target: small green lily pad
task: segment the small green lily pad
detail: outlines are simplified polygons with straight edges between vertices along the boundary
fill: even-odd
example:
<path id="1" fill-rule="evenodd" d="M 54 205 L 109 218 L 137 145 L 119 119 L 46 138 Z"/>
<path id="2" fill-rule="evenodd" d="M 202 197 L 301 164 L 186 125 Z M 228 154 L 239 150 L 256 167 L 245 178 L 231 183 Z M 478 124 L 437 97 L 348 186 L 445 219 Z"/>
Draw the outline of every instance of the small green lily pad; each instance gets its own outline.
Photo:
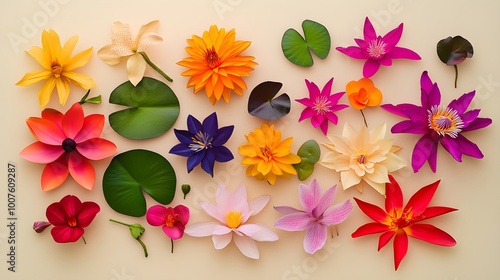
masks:
<path id="1" fill-rule="evenodd" d="M 302 144 L 297 153 L 297 155 L 301 158 L 301 162 L 293 165 L 297 172 L 299 180 L 304 181 L 313 173 L 314 169 L 314 165 L 319 161 L 320 157 L 320 148 L 318 143 L 315 140 L 311 139 Z"/>
<path id="2" fill-rule="evenodd" d="M 152 197 L 157 202 L 165 205 L 170 203 L 174 198 L 176 186 L 176 174 L 170 163 L 162 156 L 154 152 L 139 149 L 125 152 L 114 157 L 110 163 L 103 176 L 103 191 L 105 199 L 111 208 L 117 212 L 127 215 L 137 217 L 144 216 L 147 210 L 145 197 L 143 191 Z"/>
<path id="3" fill-rule="evenodd" d="M 304 38 L 294 29 L 290 28 L 283 35 L 281 43 L 282 50 L 286 58 L 291 62 L 297 65 L 305 67 L 311 67 L 314 63 L 311 53 L 311 51 L 317 56 L 322 59 L 326 58 L 329 53 L 331 45 L 331 37 L 326 27 L 321 24 L 311 20 L 304 20 L 302 24 L 302 28 L 304 32 Z"/>
<path id="4" fill-rule="evenodd" d="M 120 135 L 127 138 L 137 140 L 147 139 L 157 137 L 163 134 L 171 128 L 177 120 L 180 109 L 179 101 L 175 94 L 169 86 L 162 82 L 152 78 L 144 77 L 135 87 L 128 81 L 120 85 L 111 93 L 109 103 L 130 107 L 110 114 L 109 119 L 110 126 Z"/>

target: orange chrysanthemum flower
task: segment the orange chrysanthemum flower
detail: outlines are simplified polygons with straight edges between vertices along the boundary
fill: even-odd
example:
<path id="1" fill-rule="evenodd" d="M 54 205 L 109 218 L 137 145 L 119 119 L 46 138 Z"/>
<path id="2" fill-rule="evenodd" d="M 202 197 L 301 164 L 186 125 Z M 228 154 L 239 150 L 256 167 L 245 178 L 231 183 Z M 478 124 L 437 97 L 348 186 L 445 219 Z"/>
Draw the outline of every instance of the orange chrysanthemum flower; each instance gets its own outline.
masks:
<path id="1" fill-rule="evenodd" d="M 260 180 L 265 180 L 272 185 L 275 183 L 277 176 L 287 174 L 298 174 L 292 165 L 301 162 L 301 157 L 291 153 L 291 148 L 293 136 L 281 141 L 281 130 L 274 130 L 274 125 L 269 126 L 266 124 L 262 124 L 261 128 L 257 128 L 252 132 L 245 136 L 248 142 L 241 144 L 238 149 L 239 154 L 244 157 L 241 164 L 248 166 L 246 172 L 246 176 L 253 176 Z"/>
<path id="2" fill-rule="evenodd" d="M 247 87 L 242 77 L 249 76 L 249 72 L 255 70 L 251 67 L 257 64 L 252 56 L 241 56 L 240 54 L 250 46 L 251 41 L 235 41 L 235 33 L 234 28 L 227 33 L 223 27 L 220 31 L 216 25 L 212 25 L 209 30 L 204 32 L 202 38 L 198 36 L 194 35 L 187 41 L 189 45 L 185 50 L 190 56 L 177 63 L 179 65 L 190 68 L 180 75 L 190 77 L 186 87 L 194 87 L 194 94 L 204 89 L 210 101 L 213 105 L 222 98 L 229 103 L 231 90 L 241 96 Z"/>

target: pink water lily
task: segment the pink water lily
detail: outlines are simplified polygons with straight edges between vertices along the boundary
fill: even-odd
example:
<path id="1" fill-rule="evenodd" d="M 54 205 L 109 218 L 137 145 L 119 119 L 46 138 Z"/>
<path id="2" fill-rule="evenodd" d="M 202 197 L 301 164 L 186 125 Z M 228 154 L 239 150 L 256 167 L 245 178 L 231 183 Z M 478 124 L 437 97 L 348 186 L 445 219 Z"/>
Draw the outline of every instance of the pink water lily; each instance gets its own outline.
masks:
<path id="1" fill-rule="evenodd" d="M 372 24 L 367 16 L 364 25 L 364 40 L 356 38 L 354 39 L 358 46 L 340 47 L 335 48 L 340 52 L 353 58 L 366 60 L 363 69 L 363 76 L 367 78 L 371 77 L 377 72 L 381 65 L 388 66 L 392 65 L 392 59 L 402 59 L 419 60 L 422 58 L 416 53 L 409 49 L 396 46 L 402 35 L 403 27 L 403 23 L 383 36 L 377 35 Z"/>
<path id="2" fill-rule="evenodd" d="M 315 178 L 309 186 L 304 184 L 299 184 L 299 199 L 303 209 L 301 210 L 287 206 L 278 206 L 273 208 L 284 216 L 277 220 L 273 226 L 288 231 L 307 231 L 303 243 L 306 253 L 313 254 L 325 245 L 327 237 L 327 227 L 333 225 L 338 224 L 346 219 L 353 207 L 349 199 L 336 205 L 329 207 L 333 201 L 336 193 L 336 184 L 322 194 L 321 187 Z"/>
<path id="3" fill-rule="evenodd" d="M 58 187 L 64 182 L 69 174 L 74 178 L 76 182 L 88 190 L 92 190 L 95 182 L 95 170 L 89 160 L 100 160 L 113 155 L 116 151 L 116 145 L 109 141 L 99 137 L 104 127 L 104 116 L 100 114 L 94 114 L 84 117 L 83 109 L 79 103 L 75 103 L 65 114 L 53 109 L 46 109 L 42 111 L 41 118 L 31 117 L 27 120 L 27 124 L 32 134 L 38 141 L 28 146 L 20 152 L 20 156 L 25 159 L 37 163 L 46 164 L 41 177 L 42 191 L 48 191 Z"/>
<path id="4" fill-rule="evenodd" d="M 266 226 L 262 224 L 252 224 L 247 222 L 249 218 L 259 213 L 267 204 L 270 198 L 269 196 L 261 196 L 247 202 L 247 194 L 244 184 L 231 193 L 224 185 L 220 184 L 216 192 L 216 206 L 208 202 L 201 202 L 201 206 L 209 215 L 217 220 L 217 222 L 203 222 L 192 224 L 185 229 L 185 233 L 194 237 L 201 237 L 212 236 L 212 240 L 216 249 L 223 249 L 233 240 L 241 252 L 246 256 L 253 259 L 259 259 L 259 252 L 255 241 L 266 242 L 274 241 L 278 240 L 278 236 Z"/>

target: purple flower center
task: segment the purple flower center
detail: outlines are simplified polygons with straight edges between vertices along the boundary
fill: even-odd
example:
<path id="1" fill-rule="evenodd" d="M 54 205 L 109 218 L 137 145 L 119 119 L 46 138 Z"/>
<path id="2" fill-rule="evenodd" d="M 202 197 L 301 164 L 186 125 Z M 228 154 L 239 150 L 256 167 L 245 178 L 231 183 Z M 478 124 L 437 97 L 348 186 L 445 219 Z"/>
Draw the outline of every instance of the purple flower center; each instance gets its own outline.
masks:
<path id="1" fill-rule="evenodd" d="M 451 108 L 434 105 L 428 112 L 428 122 L 429 128 L 434 130 L 438 134 L 442 136 L 446 136 L 447 135 L 455 139 L 461 131 L 464 125 L 462 120 L 456 110 Z"/>
<path id="2" fill-rule="evenodd" d="M 370 57 L 374 59 L 378 59 L 380 58 L 387 53 L 386 49 L 387 45 L 381 38 L 377 38 L 370 41 L 368 48 L 366 50 Z"/>
<path id="3" fill-rule="evenodd" d="M 211 137 L 207 134 L 201 131 L 200 131 L 190 139 L 194 142 L 189 145 L 190 149 L 196 152 L 197 152 L 203 149 L 208 149 L 212 147 L 212 144 L 211 144 L 213 137 Z"/>
<path id="4" fill-rule="evenodd" d="M 319 96 L 315 98 L 314 105 L 313 109 L 318 113 L 316 114 L 324 114 L 328 112 L 330 112 L 330 103 L 331 103 L 326 96 Z"/>
<path id="5" fill-rule="evenodd" d="M 75 150 L 77 145 L 75 141 L 73 139 L 67 138 L 64 141 L 63 139 L 62 147 L 64 150 L 64 151 L 69 153 L 74 151 Z"/>

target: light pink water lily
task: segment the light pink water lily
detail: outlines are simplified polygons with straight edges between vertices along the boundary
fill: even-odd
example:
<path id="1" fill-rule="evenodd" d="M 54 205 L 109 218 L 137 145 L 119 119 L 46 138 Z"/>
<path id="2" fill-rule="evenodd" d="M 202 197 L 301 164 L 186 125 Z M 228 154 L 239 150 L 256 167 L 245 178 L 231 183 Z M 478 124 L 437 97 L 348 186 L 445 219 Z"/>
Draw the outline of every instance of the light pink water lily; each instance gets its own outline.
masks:
<path id="1" fill-rule="evenodd" d="M 212 236 L 212 240 L 216 249 L 223 249 L 233 240 L 241 252 L 246 256 L 253 259 L 259 259 L 259 252 L 255 241 L 264 242 L 269 242 L 278 240 L 278 236 L 266 226 L 262 224 L 252 224 L 247 222 L 249 218 L 259 213 L 267 204 L 270 198 L 269 196 L 261 196 L 247 202 L 247 195 L 245 186 L 241 185 L 232 194 L 224 185 L 220 184 L 216 192 L 216 205 L 208 202 L 201 202 L 201 207 L 211 216 L 217 220 L 217 222 L 205 222 L 195 223 L 185 228 L 185 233 L 194 237 L 201 237 Z"/>
<path id="2" fill-rule="evenodd" d="M 327 237 L 327 230 L 328 226 L 338 224 L 346 219 L 353 207 L 349 199 L 343 202 L 329 207 L 333 201 L 336 193 L 336 184 L 322 194 L 321 187 L 315 178 L 309 186 L 304 184 L 299 184 L 299 198 L 303 211 L 289 206 L 278 206 L 273 208 L 284 216 L 277 220 L 273 226 L 288 231 L 307 231 L 303 243 L 306 253 L 313 254 L 325 245 Z"/>

